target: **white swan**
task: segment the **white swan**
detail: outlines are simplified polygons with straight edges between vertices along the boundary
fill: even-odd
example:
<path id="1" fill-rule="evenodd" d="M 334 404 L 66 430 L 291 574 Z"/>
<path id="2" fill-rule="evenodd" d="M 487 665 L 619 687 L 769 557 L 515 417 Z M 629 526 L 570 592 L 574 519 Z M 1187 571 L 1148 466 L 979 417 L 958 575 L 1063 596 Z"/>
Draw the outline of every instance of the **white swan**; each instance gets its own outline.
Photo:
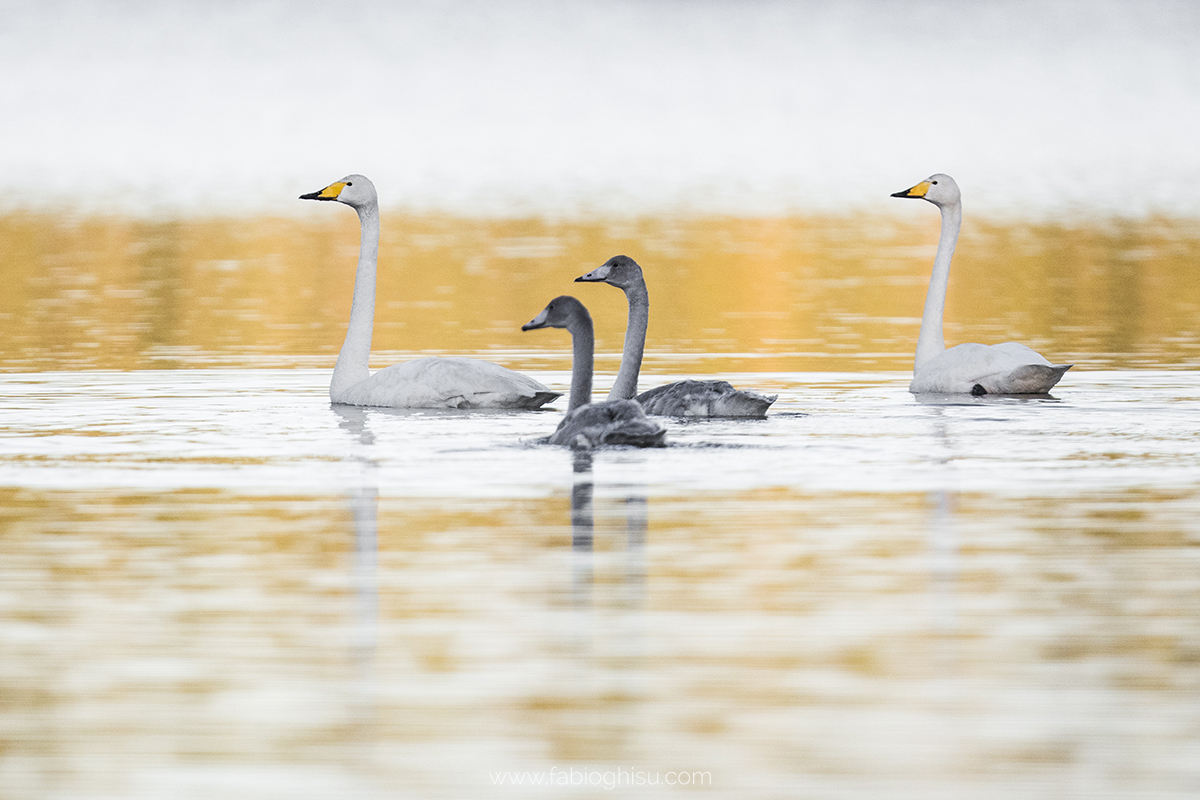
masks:
<path id="1" fill-rule="evenodd" d="M 404 408 L 500 408 L 535 409 L 560 396 L 535 380 L 493 363 L 467 358 L 422 358 L 370 373 L 368 363 L 373 327 L 377 260 L 380 229 L 377 195 L 372 182 L 364 176 L 353 174 L 316 192 L 301 195 L 300 199 L 336 201 L 353 207 L 360 218 L 361 240 L 352 307 L 347 334 L 335 366 L 330 386 L 330 398 L 333 403 Z"/>
<path id="2" fill-rule="evenodd" d="M 618 374 L 607 399 L 635 399 L 648 414 L 663 416 L 702 417 L 739 417 L 762 418 L 778 396 L 765 396 L 754 392 L 735 389 L 729 382 L 718 380 L 684 380 L 660 386 L 638 395 L 637 386 L 648 325 L 649 309 L 648 292 L 641 268 L 630 256 L 617 255 L 600 267 L 578 278 L 575 282 L 604 282 L 622 289 L 628 301 L 629 311 L 622 358 Z"/>
<path id="3" fill-rule="evenodd" d="M 522 326 L 523 331 L 547 327 L 566 328 L 572 336 L 573 346 L 572 381 L 567 414 L 547 441 L 551 444 L 566 445 L 579 450 L 604 445 L 623 445 L 646 447 L 665 445 L 665 428 L 647 417 L 641 406 L 636 401 L 625 399 L 591 403 L 594 353 L 594 335 L 591 317 L 586 308 L 575 297 L 559 296 L 550 302 L 534 319 Z"/>
<path id="4" fill-rule="evenodd" d="M 908 390 L 913 393 L 1027 394 L 1046 394 L 1072 365 L 1055 365 L 1027 346 L 1012 341 L 990 346 L 968 342 L 946 350 L 943 335 L 943 316 L 951 262 L 962 221 L 960 189 L 950 176 L 938 173 L 904 191 L 893 193 L 892 197 L 924 199 L 940 208 L 942 219 L 941 232 L 924 309 L 915 357 L 914 376 Z"/>

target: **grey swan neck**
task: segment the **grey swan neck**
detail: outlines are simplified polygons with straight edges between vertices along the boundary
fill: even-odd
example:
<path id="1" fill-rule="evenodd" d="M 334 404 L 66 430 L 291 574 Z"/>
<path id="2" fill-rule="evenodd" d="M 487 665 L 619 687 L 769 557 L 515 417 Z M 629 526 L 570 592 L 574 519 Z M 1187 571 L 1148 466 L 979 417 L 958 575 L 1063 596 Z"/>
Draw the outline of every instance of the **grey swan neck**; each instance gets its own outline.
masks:
<path id="1" fill-rule="evenodd" d="M 361 234 L 360 253 L 356 272 L 352 305 L 346 337 L 337 360 L 330 385 L 330 396 L 336 402 L 339 396 L 370 377 L 368 362 L 372 338 L 375 304 L 376 276 L 380 229 L 378 206 L 373 204 L 356 209 L 360 220 Z"/>
<path id="2" fill-rule="evenodd" d="M 568 413 L 591 403 L 594 360 L 594 328 L 589 315 L 574 315 L 569 322 L 568 329 L 572 337 L 573 349 L 572 380 L 568 408 Z"/>
<path id="3" fill-rule="evenodd" d="M 914 372 L 944 351 L 943 318 L 951 262 L 961 227 L 962 215 L 961 203 L 941 207 L 942 223 L 938 246 L 923 312 L 921 326 L 915 355 Z"/>
<path id="4" fill-rule="evenodd" d="M 608 400 L 633 399 L 637 394 L 637 388 L 648 326 L 649 308 L 648 291 L 643 279 L 636 284 L 624 290 L 629 306 L 627 328 L 625 335 L 623 352 L 618 374 L 608 396 Z"/>

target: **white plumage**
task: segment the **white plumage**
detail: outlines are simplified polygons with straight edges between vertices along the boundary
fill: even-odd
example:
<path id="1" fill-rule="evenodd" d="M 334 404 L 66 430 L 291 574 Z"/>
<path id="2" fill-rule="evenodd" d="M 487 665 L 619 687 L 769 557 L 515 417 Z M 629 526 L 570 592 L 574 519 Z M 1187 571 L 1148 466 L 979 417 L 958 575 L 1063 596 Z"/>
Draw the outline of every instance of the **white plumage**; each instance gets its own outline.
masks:
<path id="1" fill-rule="evenodd" d="M 991 345 L 968 343 L 946 349 L 943 336 L 943 319 L 950 267 L 962 220 L 960 188 L 950 176 L 938 173 L 907 190 L 891 195 L 897 197 L 923 199 L 936 205 L 941 211 L 942 227 L 923 314 L 914 363 L 914 376 L 909 388 L 912 393 L 1021 394 L 1046 394 L 1072 365 L 1055 365 L 1026 345 L 1014 342 Z"/>
<path id="2" fill-rule="evenodd" d="M 354 208 L 360 219 L 361 241 L 352 308 L 346 337 L 331 379 L 330 398 L 333 403 L 404 408 L 494 408 L 535 409 L 561 396 L 535 380 L 493 363 L 469 358 L 423 358 L 370 373 L 368 363 L 372 336 L 380 224 L 376 189 L 365 176 L 355 174 L 300 198 L 341 202 Z"/>
<path id="3" fill-rule="evenodd" d="M 560 396 L 532 379 L 490 362 L 462 357 L 429 357 L 398 364 L 379 370 L 366 379 L 344 389 L 330 399 L 334 402 L 353 405 L 409 408 L 536 408 Z"/>

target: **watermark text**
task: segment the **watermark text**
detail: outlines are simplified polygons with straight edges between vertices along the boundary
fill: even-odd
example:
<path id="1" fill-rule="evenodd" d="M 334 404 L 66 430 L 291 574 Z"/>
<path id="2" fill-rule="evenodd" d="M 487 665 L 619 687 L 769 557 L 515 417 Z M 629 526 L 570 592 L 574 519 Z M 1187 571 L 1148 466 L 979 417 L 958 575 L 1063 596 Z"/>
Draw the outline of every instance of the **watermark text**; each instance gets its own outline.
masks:
<path id="1" fill-rule="evenodd" d="M 663 785 L 668 786 L 690 786 L 707 787 L 712 786 L 712 773 L 705 771 L 665 771 L 618 767 L 602 770 L 585 767 L 570 767 L 566 769 L 554 767 L 547 771 L 488 772 L 493 785 L 599 788 L 613 790 L 619 788 Z"/>

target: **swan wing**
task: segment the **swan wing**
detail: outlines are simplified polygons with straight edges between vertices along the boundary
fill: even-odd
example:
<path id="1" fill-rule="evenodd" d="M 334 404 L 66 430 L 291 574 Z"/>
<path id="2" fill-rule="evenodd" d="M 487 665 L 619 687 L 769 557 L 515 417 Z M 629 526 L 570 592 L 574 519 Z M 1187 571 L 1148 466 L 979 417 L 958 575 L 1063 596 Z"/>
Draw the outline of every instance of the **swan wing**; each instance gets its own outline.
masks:
<path id="1" fill-rule="evenodd" d="M 458 357 L 434 357 L 413 360 L 377 371 L 367 379 L 350 388 L 332 401 L 357 405 L 405 408 L 493 408 L 530 409 L 539 407 L 561 396 L 529 377 L 487 361 Z"/>
<path id="2" fill-rule="evenodd" d="M 761 418 L 766 416 L 767 410 L 777 397 L 734 388 L 729 382 L 718 380 L 683 380 L 655 388 L 642 393 L 635 398 L 647 414 L 660 416 L 701 417 L 738 417 Z"/>
<path id="3" fill-rule="evenodd" d="M 910 386 L 911 393 L 1023 394 L 1046 394 L 1072 365 L 1055 365 L 1027 346 L 1016 342 L 1007 342 L 998 345 L 962 344 L 945 350 L 918 369 Z"/>

